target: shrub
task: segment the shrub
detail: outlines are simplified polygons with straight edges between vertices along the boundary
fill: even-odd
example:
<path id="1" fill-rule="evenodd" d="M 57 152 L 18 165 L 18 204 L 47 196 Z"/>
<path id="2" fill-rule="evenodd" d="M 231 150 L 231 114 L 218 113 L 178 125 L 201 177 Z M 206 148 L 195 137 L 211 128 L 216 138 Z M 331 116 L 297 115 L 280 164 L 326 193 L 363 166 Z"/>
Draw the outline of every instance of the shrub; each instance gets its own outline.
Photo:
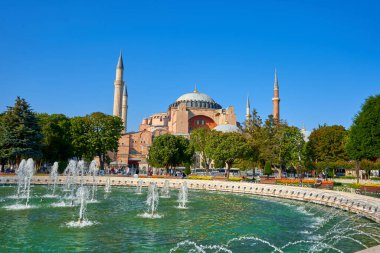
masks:
<path id="1" fill-rule="evenodd" d="M 268 176 L 272 174 L 272 171 L 270 162 L 266 162 L 264 168 L 264 175 L 267 175 Z"/>

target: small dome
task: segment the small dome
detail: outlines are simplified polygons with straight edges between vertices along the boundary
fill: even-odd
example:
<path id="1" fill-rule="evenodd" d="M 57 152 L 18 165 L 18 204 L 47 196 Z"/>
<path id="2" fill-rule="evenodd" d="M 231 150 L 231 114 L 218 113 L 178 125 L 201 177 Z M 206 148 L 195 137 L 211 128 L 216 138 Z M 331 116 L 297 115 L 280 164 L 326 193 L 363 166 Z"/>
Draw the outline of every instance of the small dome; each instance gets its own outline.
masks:
<path id="1" fill-rule="evenodd" d="M 225 125 L 219 125 L 212 129 L 214 130 L 225 133 L 242 133 L 241 129 L 240 129 L 235 125 L 227 124 L 223 124 Z"/>

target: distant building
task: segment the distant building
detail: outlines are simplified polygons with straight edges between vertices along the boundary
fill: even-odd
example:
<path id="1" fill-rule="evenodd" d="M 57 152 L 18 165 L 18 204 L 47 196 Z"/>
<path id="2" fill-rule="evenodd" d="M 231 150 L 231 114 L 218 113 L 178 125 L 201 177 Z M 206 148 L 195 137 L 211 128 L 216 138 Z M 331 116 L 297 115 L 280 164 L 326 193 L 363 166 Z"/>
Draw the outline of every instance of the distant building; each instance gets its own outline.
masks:
<path id="1" fill-rule="evenodd" d="M 144 171 L 148 169 L 147 157 L 149 153 L 149 149 L 155 137 L 168 133 L 168 134 L 179 135 L 187 137 L 190 135 L 191 131 L 197 128 L 206 128 L 213 129 L 224 132 L 241 132 L 237 125 L 235 110 L 233 106 L 224 108 L 212 98 L 206 94 L 199 92 L 196 87 L 193 91 L 180 96 L 172 103 L 168 107 L 167 111 L 154 114 L 148 117 L 143 119 L 137 132 L 126 132 L 127 121 L 128 97 L 126 84 L 123 78 L 124 69 L 122 55 L 120 54 L 116 69 L 116 79 L 114 83 L 114 98 L 113 115 L 122 118 L 124 125 L 124 130 L 119 142 L 118 152 L 113 155 L 113 164 L 124 166 L 131 168 L 138 168 Z M 275 74 L 275 96 L 273 100 L 275 107 L 276 117 L 279 117 L 277 71 Z M 247 114 L 249 114 L 250 106 L 247 98 Z"/>
<path id="2" fill-rule="evenodd" d="M 301 132 L 302 133 L 304 137 L 304 141 L 307 142 L 309 141 L 309 137 L 311 133 L 310 131 L 307 131 L 305 127 L 302 127 Z"/>

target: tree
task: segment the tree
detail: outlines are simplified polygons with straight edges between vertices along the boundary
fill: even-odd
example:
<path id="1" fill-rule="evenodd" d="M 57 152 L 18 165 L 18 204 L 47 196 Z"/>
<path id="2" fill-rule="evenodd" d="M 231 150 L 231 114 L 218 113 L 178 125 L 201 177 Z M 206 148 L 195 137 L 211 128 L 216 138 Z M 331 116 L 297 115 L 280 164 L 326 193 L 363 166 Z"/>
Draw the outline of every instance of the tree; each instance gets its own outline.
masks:
<path id="1" fill-rule="evenodd" d="M 226 174 L 227 178 L 229 178 L 229 174 L 233 163 L 238 159 L 243 159 L 248 157 L 248 151 L 250 148 L 247 139 L 242 136 L 244 135 L 237 133 L 224 133 L 213 131 L 211 137 L 206 147 L 206 152 L 214 161 L 218 161 L 223 163 L 227 165 L 227 169 Z"/>
<path id="2" fill-rule="evenodd" d="M 42 154 L 41 149 L 42 136 L 40 127 L 38 123 L 38 120 L 29 105 L 24 99 L 17 97 L 14 107 L 8 107 L 7 111 L 2 115 L 0 123 L 0 157 L 3 159 L 14 161 L 18 164 L 21 159 L 30 157 L 36 159 L 41 158 Z"/>
<path id="3" fill-rule="evenodd" d="M 43 113 L 45 114 L 37 114 L 39 121 L 40 126 L 42 130 L 43 138 L 42 146 L 43 160 L 50 162 L 58 161 L 60 162 L 64 162 L 72 156 L 72 149 L 70 129 L 71 125 L 69 118 L 62 114 L 54 114 L 50 115 Z"/>
<path id="4" fill-rule="evenodd" d="M 348 154 L 351 159 L 358 160 L 367 159 L 373 161 L 380 157 L 380 94 L 375 96 L 371 96 L 367 98 L 359 113 L 355 117 L 352 125 L 349 131 L 347 146 L 346 146 Z"/>
<path id="5" fill-rule="evenodd" d="M 71 142 L 73 151 L 73 155 L 78 158 L 81 159 L 85 157 L 87 152 L 88 152 L 88 134 L 90 130 L 90 122 L 89 117 L 74 117 L 70 119 L 70 128 Z"/>
<path id="6" fill-rule="evenodd" d="M 321 126 L 317 129 L 312 132 L 309 137 L 309 141 L 307 145 L 313 160 L 319 162 L 327 162 L 344 161 L 348 159 L 347 153 L 345 148 L 347 139 L 347 132 L 343 126 L 337 125 L 331 126 Z"/>
<path id="7" fill-rule="evenodd" d="M 164 167 L 167 174 L 170 167 L 174 167 L 180 165 L 185 165 L 190 163 L 194 153 L 194 149 L 190 144 L 189 140 L 184 138 L 185 137 L 171 135 L 169 134 L 165 134 L 155 138 L 149 151 L 149 163 L 156 167 Z"/>
<path id="8" fill-rule="evenodd" d="M 209 171 L 209 167 L 211 162 L 211 160 L 206 153 L 206 147 L 211 135 L 211 130 L 207 128 L 197 128 L 191 132 L 190 139 L 190 144 L 193 146 L 195 151 L 199 153 L 202 159 L 202 162 L 207 172 Z"/>
<path id="9" fill-rule="evenodd" d="M 79 158 L 85 158 L 89 160 L 96 156 L 99 158 L 100 163 L 100 167 L 102 170 L 107 159 L 107 152 L 117 152 L 118 148 L 118 142 L 121 136 L 121 132 L 123 128 L 122 120 L 118 117 L 107 115 L 100 112 L 96 112 L 84 117 L 76 117 L 71 120 L 71 130 L 74 153 Z"/>
<path id="10" fill-rule="evenodd" d="M 192 162 L 194 154 L 194 147 L 191 145 L 189 140 L 188 139 L 181 136 L 176 136 L 177 140 L 178 152 L 177 154 L 175 166 L 179 166 L 182 165 L 189 168 Z"/>
<path id="11" fill-rule="evenodd" d="M 359 113 L 354 117 L 353 125 L 350 127 L 346 149 L 349 157 L 356 161 L 356 165 L 357 183 L 359 180 L 360 160 L 367 159 L 373 161 L 380 157 L 380 94 L 375 96 L 371 96 L 367 98 Z"/>
<path id="12" fill-rule="evenodd" d="M 262 173 L 268 177 L 272 174 L 272 170 L 270 162 L 266 162 L 264 168 L 264 173 Z"/>
<path id="13" fill-rule="evenodd" d="M 307 159 L 305 156 L 305 142 L 302 134 L 299 128 L 292 126 L 286 126 L 281 130 L 283 131 L 282 138 L 280 144 L 280 149 L 279 158 L 281 163 L 287 167 L 293 166 L 297 171 L 299 178 L 301 177 L 302 170 Z"/>

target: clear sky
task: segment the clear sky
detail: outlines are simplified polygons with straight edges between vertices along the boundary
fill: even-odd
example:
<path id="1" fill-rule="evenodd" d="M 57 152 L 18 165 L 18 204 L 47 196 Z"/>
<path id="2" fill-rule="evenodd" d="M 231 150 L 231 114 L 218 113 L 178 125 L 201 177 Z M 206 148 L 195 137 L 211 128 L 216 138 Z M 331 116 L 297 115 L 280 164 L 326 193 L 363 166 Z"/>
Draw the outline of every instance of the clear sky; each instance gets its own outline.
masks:
<path id="1" fill-rule="evenodd" d="M 290 124 L 311 130 L 321 124 L 341 124 L 348 128 L 365 98 L 380 93 L 380 1 L 288 0 L 241 1 L 177 1 L 138 0 L 134 1 L 15 1 L 1 0 L 0 5 L 0 111 L 13 104 L 17 95 L 25 98 L 36 112 L 61 113 L 71 116 L 84 115 L 96 111 L 112 114 L 115 71 L 119 50 L 123 50 L 125 73 L 129 96 L 128 130 L 136 130 L 142 118 L 157 112 L 162 112 L 183 93 L 191 92 L 196 82 L 199 91 L 208 94 L 224 107 L 234 105 L 239 122 L 244 120 L 246 97 L 249 93 L 252 104 L 263 118 L 272 113 L 273 79 L 274 68 L 278 69 L 281 104 L 281 117 Z"/>

